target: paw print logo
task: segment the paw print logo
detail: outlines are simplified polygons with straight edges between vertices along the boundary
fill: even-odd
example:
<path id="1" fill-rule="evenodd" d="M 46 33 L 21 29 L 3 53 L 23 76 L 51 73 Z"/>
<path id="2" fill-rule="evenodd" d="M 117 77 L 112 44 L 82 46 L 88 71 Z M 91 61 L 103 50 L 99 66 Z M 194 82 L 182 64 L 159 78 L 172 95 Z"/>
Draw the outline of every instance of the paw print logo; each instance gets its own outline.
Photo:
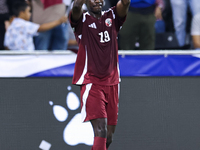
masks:
<path id="1" fill-rule="evenodd" d="M 71 146 L 75 146 L 79 144 L 84 144 L 90 146 L 93 144 L 93 140 L 94 138 L 92 126 L 90 122 L 82 123 L 81 120 L 81 113 L 78 113 L 69 121 L 64 129 L 63 134 L 63 138 L 66 144 L 70 145 Z M 68 118 L 68 112 L 65 107 L 58 105 L 53 105 L 55 104 L 51 101 L 49 101 L 49 103 L 52 107 L 53 109 L 53 113 L 58 122 L 65 122 Z M 71 91 L 71 86 L 68 86 L 68 90 L 69 92 L 67 95 L 66 100 L 66 104 L 70 111 L 77 110 L 80 106 L 80 102 L 78 97 L 75 93 Z"/>

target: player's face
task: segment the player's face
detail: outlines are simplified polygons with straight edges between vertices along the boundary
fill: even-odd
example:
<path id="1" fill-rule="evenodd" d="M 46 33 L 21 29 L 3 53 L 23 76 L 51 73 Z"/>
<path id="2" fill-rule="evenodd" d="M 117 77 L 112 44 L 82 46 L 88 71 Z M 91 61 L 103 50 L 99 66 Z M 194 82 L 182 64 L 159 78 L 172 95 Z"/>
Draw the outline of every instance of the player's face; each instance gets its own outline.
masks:
<path id="1" fill-rule="evenodd" d="M 101 13 L 104 1 L 105 0 L 87 0 L 87 4 L 88 10 L 95 14 Z"/>

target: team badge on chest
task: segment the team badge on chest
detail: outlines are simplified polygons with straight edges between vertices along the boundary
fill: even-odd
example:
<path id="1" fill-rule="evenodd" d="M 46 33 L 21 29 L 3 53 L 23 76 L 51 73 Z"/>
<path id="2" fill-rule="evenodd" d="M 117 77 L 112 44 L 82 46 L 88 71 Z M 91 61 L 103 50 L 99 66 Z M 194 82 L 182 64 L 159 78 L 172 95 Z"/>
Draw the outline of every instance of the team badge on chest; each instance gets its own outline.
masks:
<path id="1" fill-rule="evenodd" d="M 107 27 L 111 27 L 112 25 L 112 19 L 108 18 L 105 20 L 105 23 Z"/>

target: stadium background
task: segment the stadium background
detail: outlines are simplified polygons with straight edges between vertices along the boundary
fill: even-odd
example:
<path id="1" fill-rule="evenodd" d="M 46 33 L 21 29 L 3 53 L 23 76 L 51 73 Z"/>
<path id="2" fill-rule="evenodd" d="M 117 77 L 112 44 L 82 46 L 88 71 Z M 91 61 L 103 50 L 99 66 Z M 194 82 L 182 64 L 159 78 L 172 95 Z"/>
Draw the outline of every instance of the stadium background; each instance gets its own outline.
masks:
<path id="1" fill-rule="evenodd" d="M 119 62 L 122 77 L 120 97 L 119 114 L 119 121 L 110 150 L 134 149 L 141 150 L 181 150 L 187 149 L 195 150 L 200 148 L 200 122 L 199 118 L 200 114 L 200 94 L 199 89 L 200 85 L 199 70 L 200 60 L 198 55 L 185 54 L 185 50 L 182 55 L 134 55 L 130 56 L 124 55 L 120 55 Z M 0 114 L 0 149 L 5 150 L 10 150 L 14 149 L 19 150 L 25 149 L 34 150 L 39 149 L 42 139 L 51 144 L 51 150 L 88 150 L 92 146 L 84 144 L 71 145 L 66 143 L 63 139 L 63 131 L 73 117 L 80 112 L 80 107 L 72 111 L 66 103 L 66 98 L 69 92 L 72 92 L 79 97 L 79 87 L 71 85 L 73 63 L 55 67 L 23 76 L 14 75 L 17 69 L 26 72 L 35 66 L 28 63 L 26 59 L 17 59 L 20 57 L 32 57 L 31 62 L 38 68 L 38 62 L 43 65 L 39 60 L 44 59 L 43 63 L 47 62 L 47 58 L 50 52 L 46 55 L 10 55 L 5 54 L 0 56 Z M 66 120 L 61 122 L 56 119 L 53 113 L 53 106 L 56 105 L 62 106 L 69 114 Z M 52 55 L 52 61 L 64 57 L 59 55 Z M 6 67 L 6 62 L 10 61 L 12 57 L 13 62 L 7 65 L 12 65 L 13 68 Z M 70 55 L 65 55 L 66 59 L 74 58 Z M 78 135 L 74 135 L 74 140 L 78 140 Z M 24 60 L 28 66 L 21 65 Z M 70 67 L 69 71 L 62 72 Z M 74 126 L 74 130 L 78 130 Z"/>

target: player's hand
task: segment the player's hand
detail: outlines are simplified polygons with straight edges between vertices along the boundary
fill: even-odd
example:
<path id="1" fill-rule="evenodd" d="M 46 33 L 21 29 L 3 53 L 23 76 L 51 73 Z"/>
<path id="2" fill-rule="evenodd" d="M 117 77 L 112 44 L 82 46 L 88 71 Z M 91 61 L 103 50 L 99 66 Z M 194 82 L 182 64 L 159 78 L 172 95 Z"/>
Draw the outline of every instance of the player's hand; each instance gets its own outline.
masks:
<path id="1" fill-rule="evenodd" d="M 67 22 L 68 18 L 67 16 L 64 16 L 62 17 L 58 20 L 62 23 L 63 23 Z"/>

